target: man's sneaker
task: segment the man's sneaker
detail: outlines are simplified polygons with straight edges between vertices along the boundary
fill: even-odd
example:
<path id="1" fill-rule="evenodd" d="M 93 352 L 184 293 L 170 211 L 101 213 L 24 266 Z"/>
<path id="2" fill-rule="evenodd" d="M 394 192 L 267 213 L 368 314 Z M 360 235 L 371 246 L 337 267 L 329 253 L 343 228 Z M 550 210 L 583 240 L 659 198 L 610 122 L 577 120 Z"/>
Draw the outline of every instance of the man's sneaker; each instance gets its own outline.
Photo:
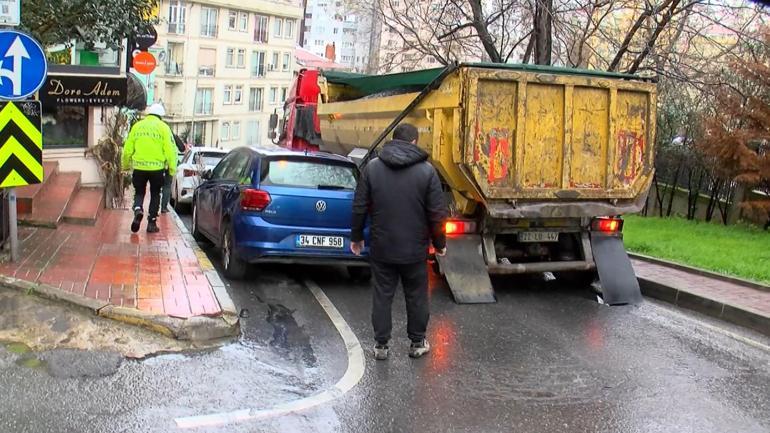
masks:
<path id="1" fill-rule="evenodd" d="M 148 223 L 147 229 L 147 233 L 157 233 L 160 231 L 155 220 L 149 220 Z"/>
<path id="2" fill-rule="evenodd" d="M 131 225 L 131 230 L 133 233 L 137 233 L 139 231 L 142 219 L 143 219 L 143 212 L 141 208 L 136 208 L 134 211 L 134 218 Z"/>
<path id="3" fill-rule="evenodd" d="M 389 347 L 386 345 L 380 344 L 376 344 L 374 348 L 374 356 L 376 360 L 387 360 L 389 355 Z"/>
<path id="4" fill-rule="evenodd" d="M 412 342 L 409 351 L 409 357 L 414 358 L 419 358 L 430 352 L 430 345 L 426 338 L 419 342 Z"/>

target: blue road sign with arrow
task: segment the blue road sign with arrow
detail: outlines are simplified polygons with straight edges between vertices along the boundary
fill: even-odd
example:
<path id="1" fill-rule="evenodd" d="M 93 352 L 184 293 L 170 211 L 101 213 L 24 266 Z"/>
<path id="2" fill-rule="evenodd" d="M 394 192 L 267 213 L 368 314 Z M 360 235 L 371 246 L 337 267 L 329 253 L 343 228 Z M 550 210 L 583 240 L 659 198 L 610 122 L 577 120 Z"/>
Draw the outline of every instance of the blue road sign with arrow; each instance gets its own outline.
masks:
<path id="1" fill-rule="evenodd" d="M 33 94 L 43 85 L 47 74 L 47 65 L 45 53 L 39 43 L 27 34 L 12 30 L 0 31 L 0 98 L 12 100 L 24 99 Z"/>

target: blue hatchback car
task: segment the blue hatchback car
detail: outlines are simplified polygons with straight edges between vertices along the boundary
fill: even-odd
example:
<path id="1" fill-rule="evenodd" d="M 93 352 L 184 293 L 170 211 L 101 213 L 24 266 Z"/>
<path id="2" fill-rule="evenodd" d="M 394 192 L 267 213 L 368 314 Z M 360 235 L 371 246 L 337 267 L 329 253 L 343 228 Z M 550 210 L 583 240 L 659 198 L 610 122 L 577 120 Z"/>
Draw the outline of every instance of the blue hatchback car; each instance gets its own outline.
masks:
<path id="1" fill-rule="evenodd" d="M 235 149 L 226 155 L 214 169 L 203 174 L 204 181 L 195 191 L 192 204 L 193 236 L 200 241 L 209 241 L 221 248 L 224 271 L 227 277 L 233 279 L 244 278 L 249 263 L 283 263 L 344 265 L 353 279 L 369 278 L 370 273 L 365 255 L 355 256 L 349 250 L 353 199 L 359 173 L 356 165 L 349 159 L 336 155 L 243 147 Z"/>

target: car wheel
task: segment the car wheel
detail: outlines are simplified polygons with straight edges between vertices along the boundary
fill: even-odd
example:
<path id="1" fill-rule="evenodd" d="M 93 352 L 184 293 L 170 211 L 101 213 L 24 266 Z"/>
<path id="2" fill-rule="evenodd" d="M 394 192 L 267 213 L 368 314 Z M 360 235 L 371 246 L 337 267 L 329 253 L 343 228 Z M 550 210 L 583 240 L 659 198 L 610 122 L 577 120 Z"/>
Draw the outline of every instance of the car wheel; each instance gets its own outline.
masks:
<path id="1" fill-rule="evenodd" d="M 235 245 L 234 233 L 232 229 L 231 224 L 227 224 L 224 231 L 223 236 L 221 250 L 222 258 L 222 262 L 224 270 L 224 274 L 228 279 L 235 280 L 243 279 L 247 270 L 247 263 L 238 257 L 234 247 Z"/>
<path id="2" fill-rule="evenodd" d="M 350 279 L 354 281 L 364 282 L 370 280 L 372 276 L 371 268 L 368 267 L 350 266 L 347 269 L 348 274 Z"/>
<path id="3" fill-rule="evenodd" d="M 209 243 L 207 238 L 201 233 L 199 228 L 198 217 L 197 204 L 193 201 L 192 212 L 192 225 L 191 232 L 193 237 L 197 242 L 205 244 Z"/>

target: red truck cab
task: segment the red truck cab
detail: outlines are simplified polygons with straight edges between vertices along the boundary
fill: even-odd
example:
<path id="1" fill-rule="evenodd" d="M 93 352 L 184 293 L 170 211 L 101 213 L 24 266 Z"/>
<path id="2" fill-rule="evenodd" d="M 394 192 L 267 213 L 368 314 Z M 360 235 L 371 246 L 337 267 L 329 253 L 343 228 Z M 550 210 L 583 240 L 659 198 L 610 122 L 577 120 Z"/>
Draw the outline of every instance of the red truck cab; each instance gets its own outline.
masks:
<path id="1" fill-rule="evenodd" d="M 304 151 L 318 151 L 321 143 L 320 123 L 317 114 L 317 106 L 320 90 L 318 83 L 319 71 L 311 69 L 301 69 L 298 74 L 284 104 L 284 117 L 279 123 L 277 113 L 271 114 L 269 129 L 269 136 L 275 143 L 276 135 L 276 128 L 281 131 L 276 144 L 291 150 Z"/>

